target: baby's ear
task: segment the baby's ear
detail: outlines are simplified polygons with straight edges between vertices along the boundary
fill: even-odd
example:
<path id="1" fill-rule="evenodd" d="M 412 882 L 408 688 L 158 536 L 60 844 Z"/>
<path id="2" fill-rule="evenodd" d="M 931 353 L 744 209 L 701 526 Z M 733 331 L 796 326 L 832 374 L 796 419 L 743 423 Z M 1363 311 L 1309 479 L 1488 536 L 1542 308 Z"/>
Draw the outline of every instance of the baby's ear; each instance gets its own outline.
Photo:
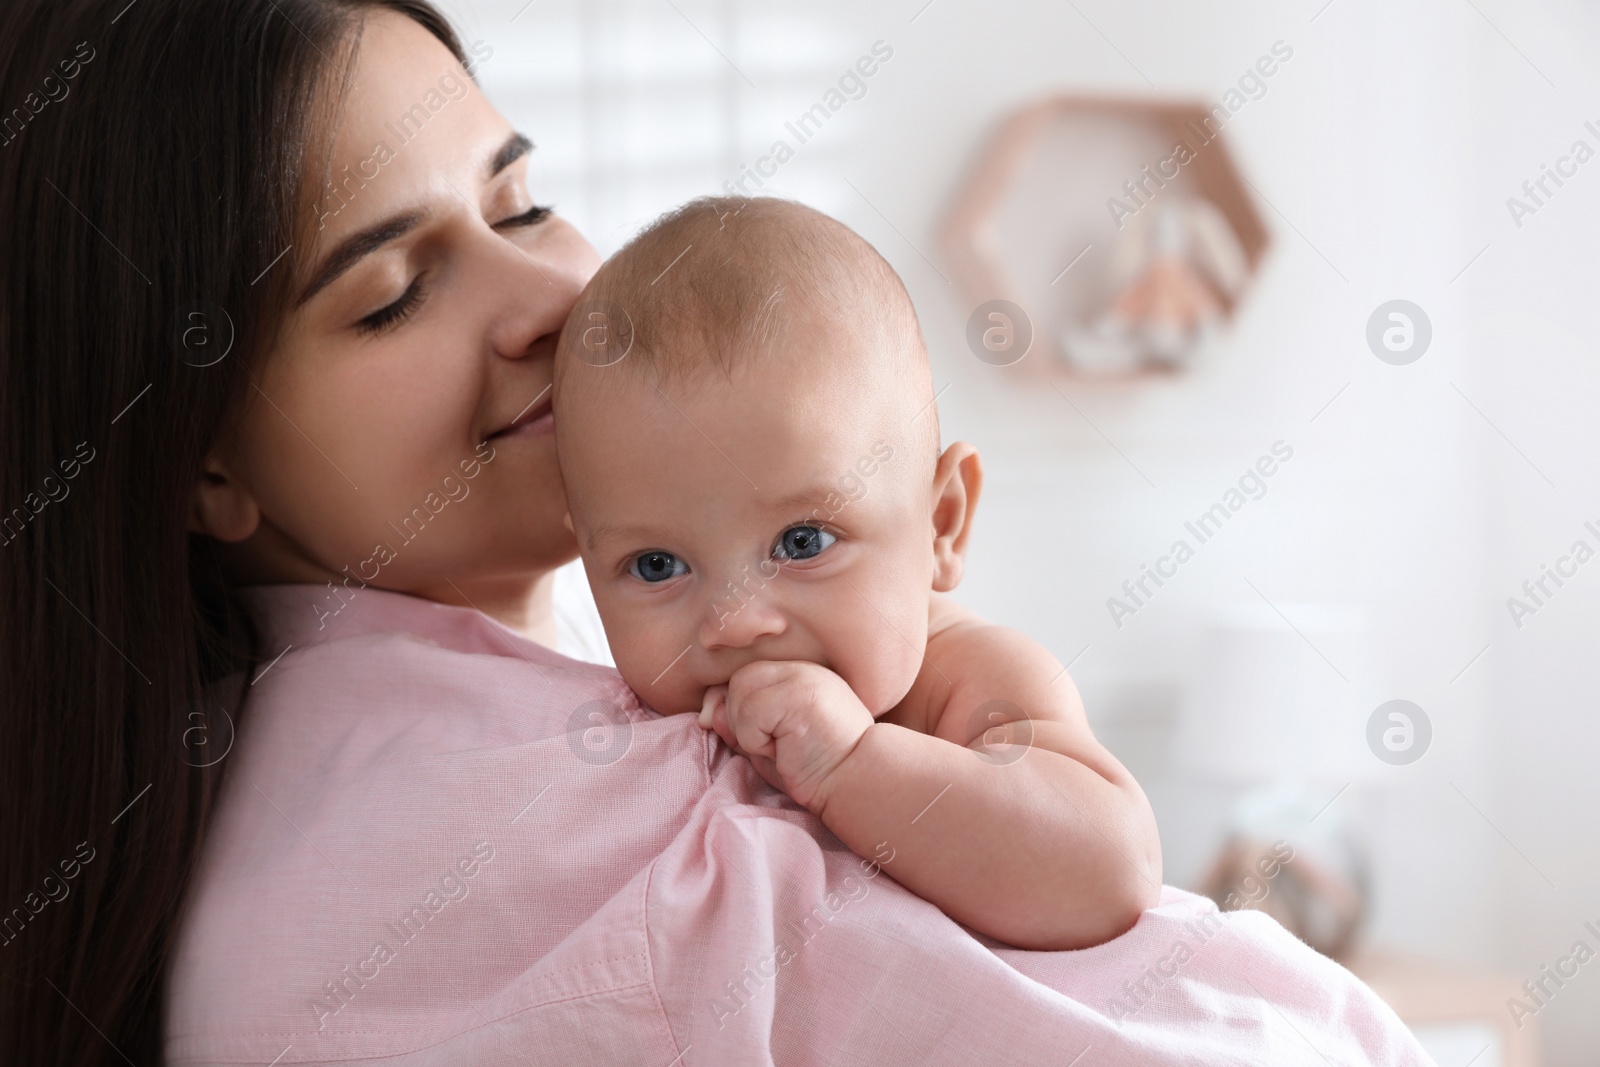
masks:
<path id="1" fill-rule="evenodd" d="M 973 518 L 982 487 L 981 463 L 975 446 L 965 442 L 956 442 L 947 447 L 937 461 L 932 488 L 933 495 L 932 522 L 934 561 L 932 587 L 935 592 L 948 592 L 958 585 L 963 575 L 964 559 Z"/>

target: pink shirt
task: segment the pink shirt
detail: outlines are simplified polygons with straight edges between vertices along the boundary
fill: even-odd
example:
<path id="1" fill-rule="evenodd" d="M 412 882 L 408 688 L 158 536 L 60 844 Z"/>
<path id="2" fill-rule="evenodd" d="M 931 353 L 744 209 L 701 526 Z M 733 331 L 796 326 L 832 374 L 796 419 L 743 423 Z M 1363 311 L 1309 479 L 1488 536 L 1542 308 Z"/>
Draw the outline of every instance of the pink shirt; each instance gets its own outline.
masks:
<path id="1" fill-rule="evenodd" d="M 273 650 L 290 648 L 251 688 L 169 974 L 165 1002 L 169 1064 L 713 1065 L 1228 1064 L 1427 1064 L 1395 1015 L 1345 970 L 1304 946 L 1259 912 L 1218 913 L 1209 901 L 1171 888 L 1126 936 L 1076 953 L 1019 951 L 967 930 L 892 880 L 893 864 L 860 859 L 689 716 L 662 717 L 642 706 L 613 670 L 567 659 L 472 611 L 369 588 L 328 619 L 325 587 L 276 586 L 251 591 Z"/>

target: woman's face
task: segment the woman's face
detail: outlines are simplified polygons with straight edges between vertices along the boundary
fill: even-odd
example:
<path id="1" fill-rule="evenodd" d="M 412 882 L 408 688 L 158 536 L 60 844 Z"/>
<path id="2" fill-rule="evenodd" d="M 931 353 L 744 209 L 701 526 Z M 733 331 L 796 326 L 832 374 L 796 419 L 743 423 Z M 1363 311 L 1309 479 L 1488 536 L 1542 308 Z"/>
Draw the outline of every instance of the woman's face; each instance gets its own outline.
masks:
<path id="1" fill-rule="evenodd" d="M 247 581 L 321 581 L 346 577 L 443 601 L 503 604 L 526 598 L 540 574 L 575 555 L 555 456 L 550 411 L 553 354 L 559 328 L 600 259 L 573 227 L 535 205 L 525 183 L 529 145 L 484 98 L 449 51 L 420 25 L 390 12 L 373 12 L 366 20 L 348 90 L 332 131 L 331 189 L 320 169 L 306 179 L 317 228 L 313 245 L 268 269 L 297 269 L 294 304 L 281 339 L 256 376 L 247 409 L 233 437 L 220 445 L 199 493 L 196 524 L 229 542 Z"/>

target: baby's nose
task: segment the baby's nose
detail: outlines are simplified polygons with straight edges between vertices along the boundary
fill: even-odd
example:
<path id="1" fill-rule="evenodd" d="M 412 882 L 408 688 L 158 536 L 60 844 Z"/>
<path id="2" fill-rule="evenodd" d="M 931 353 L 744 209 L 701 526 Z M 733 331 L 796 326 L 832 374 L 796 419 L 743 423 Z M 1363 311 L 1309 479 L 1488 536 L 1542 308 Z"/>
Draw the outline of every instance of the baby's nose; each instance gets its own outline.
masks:
<path id="1" fill-rule="evenodd" d="M 784 634 L 788 627 L 787 619 L 775 592 L 766 585 L 754 586 L 749 582 L 739 587 L 730 582 L 725 594 L 709 602 L 700 627 L 699 642 L 707 651 L 722 648 L 747 648 L 759 641 Z"/>

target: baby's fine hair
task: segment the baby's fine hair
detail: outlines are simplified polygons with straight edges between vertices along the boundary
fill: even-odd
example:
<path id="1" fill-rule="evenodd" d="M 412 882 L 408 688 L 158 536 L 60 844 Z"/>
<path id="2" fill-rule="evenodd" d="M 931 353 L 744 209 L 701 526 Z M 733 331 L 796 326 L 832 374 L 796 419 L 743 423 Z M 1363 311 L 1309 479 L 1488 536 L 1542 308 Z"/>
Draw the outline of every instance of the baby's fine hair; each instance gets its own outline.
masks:
<path id="1" fill-rule="evenodd" d="M 697 198 L 664 214 L 638 234 L 600 268 L 563 331 L 563 346 L 579 344 L 590 317 L 601 312 L 612 327 L 631 328 L 631 346 L 621 364 L 636 372 L 653 371 L 657 379 L 692 378 L 714 367 L 729 376 L 740 361 L 768 350 L 788 329 L 844 331 L 861 334 L 865 349 L 897 361 L 913 358 L 926 375 L 926 355 L 914 306 L 899 276 L 869 243 L 841 223 L 816 210 L 783 198 L 718 197 Z"/>

